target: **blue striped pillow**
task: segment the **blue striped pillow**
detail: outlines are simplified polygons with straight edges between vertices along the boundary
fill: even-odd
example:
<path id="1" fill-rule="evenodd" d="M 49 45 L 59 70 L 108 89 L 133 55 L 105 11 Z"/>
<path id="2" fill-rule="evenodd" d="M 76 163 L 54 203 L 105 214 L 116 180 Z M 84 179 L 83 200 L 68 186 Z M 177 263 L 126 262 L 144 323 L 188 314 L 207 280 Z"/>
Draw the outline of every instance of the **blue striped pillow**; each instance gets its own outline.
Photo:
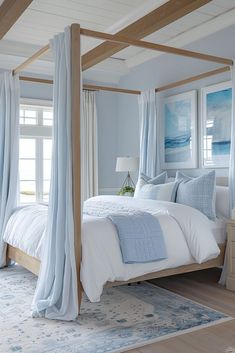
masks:
<path id="1" fill-rule="evenodd" d="M 209 219 L 214 220 L 216 219 L 215 204 L 215 188 L 216 184 L 215 171 L 212 171 L 204 175 L 200 176 L 196 178 L 192 178 L 186 175 L 179 171 L 177 171 L 176 176 L 176 180 L 180 181 L 178 188 L 176 198 L 176 202 L 178 203 L 187 205 L 199 210 L 209 218 Z"/>

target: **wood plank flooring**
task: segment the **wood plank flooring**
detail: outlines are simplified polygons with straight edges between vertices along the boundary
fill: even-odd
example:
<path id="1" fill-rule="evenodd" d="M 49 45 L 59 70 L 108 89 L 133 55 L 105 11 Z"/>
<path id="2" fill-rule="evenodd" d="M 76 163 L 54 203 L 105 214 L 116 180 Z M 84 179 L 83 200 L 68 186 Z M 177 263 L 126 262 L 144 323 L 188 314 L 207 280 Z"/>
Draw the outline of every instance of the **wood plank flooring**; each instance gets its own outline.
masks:
<path id="1" fill-rule="evenodd" d="M 225 313 L 235 318 L 235 292 L 228 291 L 217 283 L 220 275 L 220 269 L 211 269 L 202 271 L 153 280 L 154 283 L 162 287 L 184 296 L 197 302 Z M 130 353 L 235 353 L 235 319 L 227 322 L 182 335 L 136 349 L 128 351 Z"/>

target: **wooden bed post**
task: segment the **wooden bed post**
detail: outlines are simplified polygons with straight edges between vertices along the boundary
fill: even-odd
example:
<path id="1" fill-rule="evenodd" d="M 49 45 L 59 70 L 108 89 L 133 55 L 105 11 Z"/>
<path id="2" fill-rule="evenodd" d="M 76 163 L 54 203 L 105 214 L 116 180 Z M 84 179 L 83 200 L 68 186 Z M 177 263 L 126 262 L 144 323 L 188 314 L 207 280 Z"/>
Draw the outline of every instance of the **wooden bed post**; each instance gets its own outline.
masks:
<path id="1" fill-rule="evenodd" d="M 81 98 L 81 66 L 80 43 L 80 24 L 71 24 L 71 72 L 72 76 L 71 81 L 71 98 L 72 120 L 72 142 L 73 164 L 73 197 L 74 211 L 75 245 L 75 252 L 77 275 L 78 293 L 79 313 L 80 309 L 82 297 L 82 285 L 80 279 L 81 250 L 81 236 L 82 216 L 81 193 L 81 151 L 80 126 Z"/>

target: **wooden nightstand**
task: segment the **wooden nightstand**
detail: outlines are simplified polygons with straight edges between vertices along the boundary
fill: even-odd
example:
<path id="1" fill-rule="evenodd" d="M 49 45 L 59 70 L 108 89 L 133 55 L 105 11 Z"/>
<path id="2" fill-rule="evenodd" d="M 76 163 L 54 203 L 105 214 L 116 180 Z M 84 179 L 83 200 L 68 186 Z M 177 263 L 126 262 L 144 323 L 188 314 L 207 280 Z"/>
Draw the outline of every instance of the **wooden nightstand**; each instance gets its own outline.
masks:
<path id="1" fill-rule="evenodd" d="M 228 245 L 227 253 L 228 259 L 227 257 L 228 264 L 226 285 L 227 289 L 234 291 L 235 291 L 235 220 L 229 220 L 227 224 L 227 230 L 228 238 L 227 247 Z"/>

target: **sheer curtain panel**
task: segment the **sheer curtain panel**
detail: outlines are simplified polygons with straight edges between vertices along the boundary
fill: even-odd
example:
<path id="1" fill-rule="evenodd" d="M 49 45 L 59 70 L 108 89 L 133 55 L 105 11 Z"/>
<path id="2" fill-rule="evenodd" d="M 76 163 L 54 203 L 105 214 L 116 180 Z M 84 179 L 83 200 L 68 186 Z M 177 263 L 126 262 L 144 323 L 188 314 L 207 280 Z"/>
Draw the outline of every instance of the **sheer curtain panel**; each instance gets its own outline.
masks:
<path id="1" fill-rule="evenodd" d="M 33 311 L 33 316 L 42 316 L 50 319 L 71 320 L 75 319 L 78 315 L 77 278 L 75 261 L 74 242 L 73 196 L 72 191 L 72 152 L 71 125 L 72 121 L 71 108 L 71 37 L 70 28 L 66 28 L 65 32 L 58 35 L 50 42 L 55 64 L 54 79 L 54 112 L 53 145 L 52 170 L 49 202 L 48 219 L 45 234 L 43 257 L 36 290 L 32 307 Z"/>
<path id="2" fill-rule="evenodd" d="M 152 90 L 143 91 L 139 98 L 140 127 L 140 171 L 150 177 L 154 177 L 156 175 L 160 172 L 160 156 L 159 145 L 160 147 L 159 138 L 159 122 L 157 116 L 157 94 L 155 93 L 155 89 L 150 89 Z"/>
<path id="3" fill-rule="evenodd" d="M 231 133 L 230 155 L 229 174 L 229 193 L 230 201 L 229 199 L 230 205 L 230 218 L 232 215 L 232 210 L 235 206 L 235 67 L 234 69 L 235 61 L 234 64 L 231 68 L 232 88 L 232 112 Z M 222 285 L 226 285 L 227 269 L 227 262 L 228 250 L 226 246 L 225 257 L 225 259 L 223 268 L 219 283 Z"/>
<path id="4" fill-rule="evenodd" d="M 83 93 L 83 106 L 81 124 L 81 162 L 82 168 L 81 167 L 82 202 L 91 197 L 98 195 L 98 156 L 97 133 L 97 119 L 96 100 L 95 98 L 96 92 L 92 91 L 84 90 Z"/>
<path id="5" fill-rule="evenodd" d="M 19 76 L 12 76 L 12 72 L 6 72 L 0 75 L 0 267 L 6 266 L 6 245 L 2 240 L 6 224 L 13 210 L 17 206 L 18 176 L 19 144 Z"/>
<path id="6" fill-rule="evenodd" d="M 230 206 L 230 210 L 235 207 L 235 67 L 234 69 L 235 61 L 234 64 L 231 68 L 232 86 L 232 116 L 231 137 L 230 156 L 229 175 L 229 182 Z"/>

